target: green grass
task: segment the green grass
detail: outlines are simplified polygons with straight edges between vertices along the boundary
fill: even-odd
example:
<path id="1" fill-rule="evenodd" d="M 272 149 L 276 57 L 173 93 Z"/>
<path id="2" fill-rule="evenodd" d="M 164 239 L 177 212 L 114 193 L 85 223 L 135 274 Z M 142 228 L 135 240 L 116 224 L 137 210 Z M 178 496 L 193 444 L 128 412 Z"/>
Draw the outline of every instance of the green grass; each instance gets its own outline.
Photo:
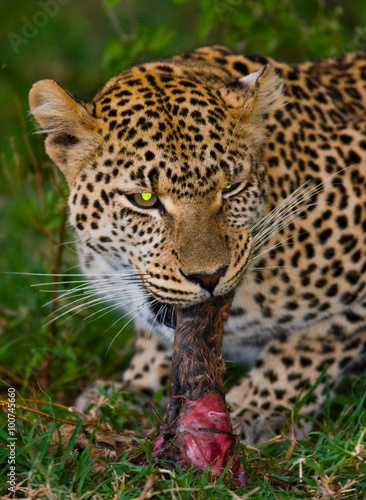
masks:
<path id="1" fill-rule="evenodd" d="M 70 413 L 48 404 L 37 404 L 38 410 L 48 413 L 54 418 L 38 418 L 29 411 L 18 410 L 17 479 L 24 495 L 39 498 L 60 498 L 107 499 L 112 498 L 127 499 L 138 498 L 145 490 L 145 498 L 222 499 L 251 498 L 255 499 L 334 498 L 363 498 L 366 485 L 366 464 L 365 460 L 366 428 L 365 400 L 366 396 L 366 383 L 356 379 L 345 381 L 343 388 L 332 404 L 328 403 L 316 422 L 316 428 L 305 441 L 294 443 L 285 437 L 266 444 L 250 447 L 240 446 L 247 479 L 247 486 L 232 490 L 222 477 L 214 484 L 210 482 L 208 471 L 197 475 L 193 469 L 185 472 L 165 463 L 154 463 L 151 459 L 151 444 L 149 440 L 136 441 L 136 447 L 146 452 L 147 464 L 143 466 L 132 464 L 125 455 L 118 463 L 111 463 L 105 471 L 97 473 L 92 471 L 93 461 L 89 459 L 88 448 L 79 455 L 69 453 L 75 439 L 73 435 L 65 453 L 57 458 L 50 457 L 47 451 L 52 432 L 57 425 L 57 418 L 72 420 Z M 156 420 L 152 412 L 133 395 L 128 394 L 123 403 L 117 401 L 116 395 L 111 395 L 103 409 L 99 424 L 104 427 L 112 425 L 114 429 L 121 432 L 132 428 L 142 434 L 156 425 Z M 0 453 L 0 467 L 5 466 L 0 486 L 6 489 L 7 454 L 3 449 Z M 0 437 L 6 439 L 6 432 L 1 430 Z"/>

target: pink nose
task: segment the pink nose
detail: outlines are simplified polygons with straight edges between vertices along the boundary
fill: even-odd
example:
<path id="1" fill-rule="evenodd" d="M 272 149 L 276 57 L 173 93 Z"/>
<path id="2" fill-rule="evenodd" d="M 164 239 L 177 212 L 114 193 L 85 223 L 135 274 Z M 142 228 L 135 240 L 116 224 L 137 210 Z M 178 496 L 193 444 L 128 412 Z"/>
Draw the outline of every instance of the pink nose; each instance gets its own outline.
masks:
<path id="1" fill-rule="evenodd" d="M 198 283 L 202 288 L 212 293 L 217 285 L 220 279 L 227 270 L 228 266 L 223 266 L 216 272 L 211 274 L 203 273 L 194 273 L 186 275 L 187 279 L 194 283 Z"/>

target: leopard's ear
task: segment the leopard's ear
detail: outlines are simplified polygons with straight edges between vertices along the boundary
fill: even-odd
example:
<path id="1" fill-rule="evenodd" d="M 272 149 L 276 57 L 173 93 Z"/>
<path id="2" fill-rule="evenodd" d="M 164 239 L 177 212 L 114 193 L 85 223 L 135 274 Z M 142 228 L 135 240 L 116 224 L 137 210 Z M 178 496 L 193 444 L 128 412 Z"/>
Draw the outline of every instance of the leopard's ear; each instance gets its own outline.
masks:
<path id="1" fill-rule="evenodd" d="M 220 94 L 226 105 L 234 114 L 244 121 L 248 119 L 262 118 L 262 116 L 283 103 L 283 98 L 281 99 L 284 89 L 284 83 L 282 78 L 276 73 L 273 65 L 268 62 L 263 68 L 244 77 L 234 81 L 219 89 Z"/>
<path id="2" fill-rule="evenodd" d="M 69 182 L 90 153 L 94 151 L 99 140 L 97 131 L 98 127 L 97 121 L 88 109 L 88 105 L 78 100 L 62 88 L 55 82 L 51 80 L 41 80 L 33 85 L 29 95 L 29 100 L 31 112 L 47 136 L 46 143 L 46 149 L 48 154 L 64 173 Z"/>

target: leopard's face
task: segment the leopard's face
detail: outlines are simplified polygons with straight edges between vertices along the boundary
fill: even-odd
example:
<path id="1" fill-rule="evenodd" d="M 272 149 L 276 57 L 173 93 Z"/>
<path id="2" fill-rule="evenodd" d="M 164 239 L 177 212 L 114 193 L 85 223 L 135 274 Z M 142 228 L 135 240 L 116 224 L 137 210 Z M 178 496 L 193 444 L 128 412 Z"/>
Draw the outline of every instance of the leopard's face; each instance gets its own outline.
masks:
<path id="1" fill-rule="evenodd" d="M 238 284 L 246 267 L 251 247 L 249 230 L 261 215 L 265 196 L 265 172 L 262 164 L 258 163 L 248 144 L 248 138 L 235 131 L 235 118 L 219 108 L 219 99 L 210 92 L 200 88 L 200 99 L 206 104 L 210 98 L 211 105 L 193 104 L 195 94 L 185 94 L 185 101 L 179 104 L 173 96 L 165 105 L 147 106 L 144 98 L 134 92 L 123 106 L 118 104 L 119 89 L 100 102 L 97 113 L 103 123 L 101 136 L 104 146 L 90 167 L 80 170 L 71 187 L 70 200 L 71 222 L 82 239 L 105 259 L 119 273 L 127 262 L 140 276 L 150 294 L 161 302 L 186 305 L 204 300 L 211 294 L 226 294 Z M 116 124 L 110 131 L 110 113 L 116 110 Z M 132 110 L 142 107 L 128 118 L 128 124 L 120 126 Z M 182 82 L 177 82 L 173 90 L 182 88 Z M 218 272 L 220 276 L 217 281 L 213 278 Z"/>
<path id="2" fill-rule="evenodd" d="M 180 73 L 172 64 L 163 66 L 137 67 L 112 80 L 91 104 L 77 102 L 53 82 L 39 82 L 31 95 L 32 110 L 42 127 L 48 130 L 47 149 L 49 154 L 64 171 L 70 187 L 70 220 L 83 244 L 96 253 L 117 273 L 126 274 L 126 268 L 138 274 L 145 289 L 159 303 L 186 306 L 203 301 L 211 295 L 223 295 L 232 292 L 243 278 L 251 253 L 251 228 L 261 218 L 266 198 L 266 178 L 264 165 L 259 160 L 264 133 L 261 127 L 262 103 L 257 92 L 271 81 L 278 94 L 281 90 L 281 81 L 267 70 L 242 79 L 241 83 L 211 86 Z M 53 116 L 49 104 L 53 100 Z"/>

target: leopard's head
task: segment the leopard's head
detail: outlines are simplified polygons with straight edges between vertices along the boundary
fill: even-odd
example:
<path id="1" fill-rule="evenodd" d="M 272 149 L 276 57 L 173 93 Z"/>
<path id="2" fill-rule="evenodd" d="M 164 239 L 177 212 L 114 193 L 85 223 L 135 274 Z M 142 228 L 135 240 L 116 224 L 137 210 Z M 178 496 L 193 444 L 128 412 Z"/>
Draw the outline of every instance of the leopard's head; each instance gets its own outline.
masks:
<path id="1" fill-rule="evenodd" d="M 261 159 L 261 149 L 265 140 L 264 115 L 272 109 L 282 91 L 282 81 L 270 66 L 233 82 L 226 76 L 212 81 L 200 75 L 199 67 L 188 69 L 172 61 L 136 66 L 111 79 L 91 103 L 78 100 L 49 79 L 34 84 L 30 94 L 31 111 L 46 134 L 46 146 L 48 154 L 64 173 L 70 188 L 70 220 L 81 241 L 99 255 L 116 272 L 124 273 L 127 264 L 139 275 L 146 290 L 161 303 L 186 306 L 205 300 L 211 295 L 222 295 L 232 292 L 241 281 L 247 267 L 252 248 L 251 229 L 262 216 L 266 198 L 266 171 Z"/>

